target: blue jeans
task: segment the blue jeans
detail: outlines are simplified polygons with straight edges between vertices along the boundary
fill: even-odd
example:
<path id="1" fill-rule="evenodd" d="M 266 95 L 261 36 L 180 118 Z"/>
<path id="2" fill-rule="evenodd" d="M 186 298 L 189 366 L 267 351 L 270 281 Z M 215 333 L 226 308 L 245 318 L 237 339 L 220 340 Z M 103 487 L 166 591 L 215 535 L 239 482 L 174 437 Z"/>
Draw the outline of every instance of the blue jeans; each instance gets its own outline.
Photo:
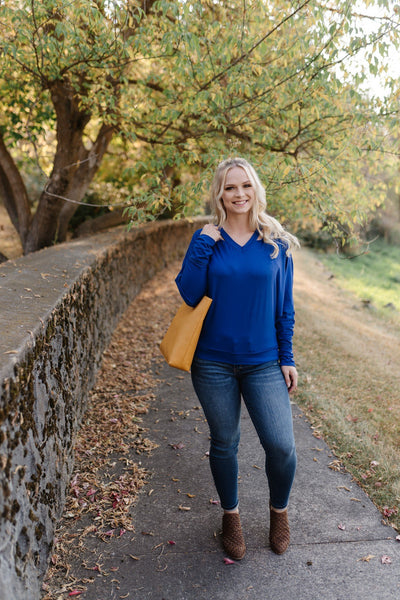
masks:
<path id="1" fill-rule="evenodd" d="M 232 511 L 238 504 L 238 462 L 237 457 L 240 435 L 241 395 L 245 403 L 266 455 L 265 466 L 269 487 L 271 504 L 274 508 L 283 509 L 287 506 L 296 468 L 296 454 L 290 402 L 286 384 L 278 362 L 273 361 L 257 365 L 233 365 L 194 358 L 191 370 L 193 386 L 201 404 L 209 426 L 211 439 L 210 450 L 210 466 L 222 508 Z"/>

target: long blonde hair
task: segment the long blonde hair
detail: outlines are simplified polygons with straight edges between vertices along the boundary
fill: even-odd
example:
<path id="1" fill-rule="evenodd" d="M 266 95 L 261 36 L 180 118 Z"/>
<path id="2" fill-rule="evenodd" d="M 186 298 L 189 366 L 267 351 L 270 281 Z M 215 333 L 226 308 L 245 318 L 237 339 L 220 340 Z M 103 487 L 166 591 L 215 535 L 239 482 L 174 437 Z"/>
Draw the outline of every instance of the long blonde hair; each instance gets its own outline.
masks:
<path id="1" fill-rule="evenodd" d="M 274 250 L 272 254 L 272 258 L 277 258 L 279 251 L 279 247 L 276 240 L 281 240 L 286 244 L 287 248 L 286 253 L 290 254 L 293 247 L 300 247 L 299 242 L 295 236 L 286 231 L 280 223 L 273 217 L 266 213 L 266 206 L 267 206 L 265 190 L 254 168 L 245 159 L 238 157 L 225 160 L 218 165 L 211 185 L 210 202 L 211 208 L 215 218 L 215 222 L 217 226 L 222 226 L 226 219 L 226 212 L 222 200 L 227 172 L 234 167 L 240 167 L 245 171 L 255 191 L 255 195 L 256 201 L 253 205 L 249 216 L 251 229 L 257 230 L 264 242 L 273 246 Z"/>

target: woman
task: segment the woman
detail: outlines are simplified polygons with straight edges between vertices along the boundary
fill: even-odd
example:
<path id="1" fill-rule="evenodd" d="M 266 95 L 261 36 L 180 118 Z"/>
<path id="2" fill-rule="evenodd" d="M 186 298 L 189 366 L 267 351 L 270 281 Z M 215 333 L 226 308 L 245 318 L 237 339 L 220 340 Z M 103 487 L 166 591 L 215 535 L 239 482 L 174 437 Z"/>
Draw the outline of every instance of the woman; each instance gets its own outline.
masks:
<path id="1" fill-rule="evenodd" d="M 290 539 L 287 507 L 296 467 L 296 455 L 289 394 L 297 388 L 297 374 L 292 351 L 294 316 L 292 289 L 293 268 L 290 249 L 299 245 L 297 239 L 286 231 L 276 220 L 266 214 L 265 192 L 253 167 L 241 157 L 223 161 L 217 168 L 211 190 L 211 202 L 216 224 L 208 224 L 194 234 L 176 282 L 181 295 L 187 304 L 195 306 L 205 294 L 213 299 L 203 327 L 191 369 L 193 386 L 204 411 L 210 430 L 210 467 L 223 510 L 222 540 L 225 551 L 235 560 L 244 558 L 246 548 L 240 522 L 238 503 L 238 465 L 237 456 L 240 434 L 241 396 L 244 401 L 266 455 L 265 465 L 270 494 L 270 546 L 275 553 L 282 554 L 287 549 Z"/>

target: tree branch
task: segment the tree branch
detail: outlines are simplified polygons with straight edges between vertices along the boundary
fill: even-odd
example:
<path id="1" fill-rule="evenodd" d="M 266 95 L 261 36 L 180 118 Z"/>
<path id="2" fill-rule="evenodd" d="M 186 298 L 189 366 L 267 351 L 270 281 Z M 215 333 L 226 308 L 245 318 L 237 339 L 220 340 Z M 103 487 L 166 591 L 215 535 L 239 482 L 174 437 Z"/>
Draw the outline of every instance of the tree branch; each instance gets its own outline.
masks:
<path id="1" fill-rule="evenodd" d="M 293 17 L 299 12 L 308 4 L 310 3 L 310 0 L 305 0 L 298 8 L 288 15 L 283 19 L 274 27 L 270 30 L 255 43 L 250 49 L 243 53 L 236 59 L 230 63 L 227 67 L 222 70 L 216 75 L 207 81 L 198 91 L 203 91 L 209 87 L 213 82 L 220 79 L 228 72 L 234 67 L 238 64 L 242 62 L 250 56 L 257 48 L 259 46 L 274 33 L 279 29 L 280 29 L 282 25 Z"/>

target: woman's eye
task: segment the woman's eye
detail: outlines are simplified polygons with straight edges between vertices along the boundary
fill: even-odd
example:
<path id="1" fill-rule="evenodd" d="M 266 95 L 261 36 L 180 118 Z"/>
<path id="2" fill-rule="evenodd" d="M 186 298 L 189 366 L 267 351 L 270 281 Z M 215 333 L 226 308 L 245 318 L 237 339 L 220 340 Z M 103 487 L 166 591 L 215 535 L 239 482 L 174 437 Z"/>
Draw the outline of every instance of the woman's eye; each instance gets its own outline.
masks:
<path id="1" fill-rule="evenodd" d="M 233 186 L 229 186 L 225 188 L 225 191 L 231 191 L 233 188 Z"/>
<path id="2" fill-rule="evenodd" d="M 247 183 L 249 184 L 246 184 L 243 186 L 247 188 L 252 187 L 251 183 Z"/>

